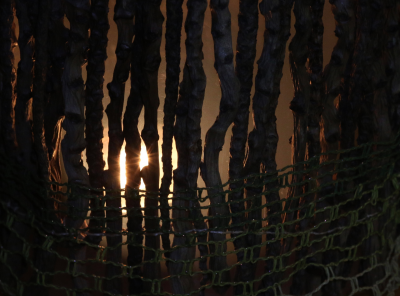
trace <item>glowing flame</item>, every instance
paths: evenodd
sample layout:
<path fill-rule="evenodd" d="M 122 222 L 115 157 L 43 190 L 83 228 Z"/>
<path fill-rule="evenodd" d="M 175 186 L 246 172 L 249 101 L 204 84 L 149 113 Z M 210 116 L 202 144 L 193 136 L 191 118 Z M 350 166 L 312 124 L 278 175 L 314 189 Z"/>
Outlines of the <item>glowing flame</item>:
<path fill-rule="evenodd" d="M 123 147 L 120 154 L 120 184 L 122 190 L 126 187 L 126 180 L 127 182 L 126 173 L 126 156 L 125 147 Z M 141 147 L 140 162 L 140 169 L 148 165 L 148 157 L 147 153 L 146 148 L 143 144 Z M 126 207 L 126 203 L 124 197 L 121 202 L 122 208 Z M 140 189 L 144 190 L 145 186 L 143 182 L 143 179 L 141 179 Z M 141 202 L 141 207 L 144 207 L 144 200 L 142 197 Z M 122 210 L 123 214 L 126 215 L 126 210 Z"/>

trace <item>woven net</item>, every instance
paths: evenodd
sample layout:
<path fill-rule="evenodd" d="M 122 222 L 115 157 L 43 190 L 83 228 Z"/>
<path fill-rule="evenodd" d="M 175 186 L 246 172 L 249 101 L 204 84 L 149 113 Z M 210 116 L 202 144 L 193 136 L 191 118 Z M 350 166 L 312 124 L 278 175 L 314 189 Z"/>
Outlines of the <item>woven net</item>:
<path fill-rule="evenodd" d="M 1 229 L 0 270 L 1 290 L 7 295 L 29 295 L 34 289 L 43 291 L 43 295 L 148 295 L 178 295 L 183 283 L 190 281 L 191 291 L 184 291 L 185 295 L 214 295 L 215 291 L 229 295 L 352 295 L 364 290 L 377 295 L 392 295 L 400 283 L 398 259 L 400 253 L 399 210 L 400 174 L 398 168 L 400 158 L 399 137 L 390 142 L 365 144 L 349 150 L 332 152 L 328 162 L 320 163 L 319 156 L 306 162 L 284 168 L 274 173 L 254 175 L 225 184 L 220 188 L 200 188 L 194 191 L 172 192 L 166 196 L 134 189 L 111 191 L 83 187 L 76 184 L 44 183 L 28 173 L 24 167 L 12 165 L 5 157 L 1 157 L 0 187 L 1 197 L 0 217 Z M 169 215 L 145 215 L 149 207 L 136 207 L 144 197 L 160 200 L 156 213 L 168 207 Z M 224 196 L 225 202 L 215 208 L 230 207 L 229 216 L 209 211 L 216 195 Z M 161 246 L 157 249 L 146 247 L 146 240 L 156 240 L 156 245 L 161 245 L 161 237 L 171 239 L 171 246 Z M 107 200 L 122 198 L 127 206 L 122 208 L 107 207 Z M 157 220 L 155 229 L 144 229 L 144 220 Z M 246 193 L 244 199 L 231 198 L 233 191 Z M 227 262 L 224 269 L 216 269 L 217 261 Z M 115 225 L 123 225 L 116 232 Z M 90 198 L 95 201 L 88 207 Z"/>

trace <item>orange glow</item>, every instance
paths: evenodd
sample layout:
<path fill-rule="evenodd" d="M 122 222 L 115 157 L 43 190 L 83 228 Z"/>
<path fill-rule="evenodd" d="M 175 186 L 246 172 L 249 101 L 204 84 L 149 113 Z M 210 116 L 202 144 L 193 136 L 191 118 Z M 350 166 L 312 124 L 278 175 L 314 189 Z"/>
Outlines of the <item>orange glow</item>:
<path fill-rule="evenodd" d="M 126 162 L 126 158 L 125 147 L 123 147 L 120 154 L 120 184 L 122 190 L 126 187 L 126 166 L 125 168 Z M 148 158 L 146 148 L 143 144 L 141 147 L 140 164 L 140 169 L 148 165 Z M 126 203 L 124 197 L 121 202 L 122 208 L 126 207 Z M 141 179 L 140 189 L 144 190 L 145 186 L 143 182 L 143 179 Z M 141 207 L 144 207 L 144 198 L 142 198 L 141 201 Z M 127 214 L 126 210 L 122 211 L 123 215 Z"/>

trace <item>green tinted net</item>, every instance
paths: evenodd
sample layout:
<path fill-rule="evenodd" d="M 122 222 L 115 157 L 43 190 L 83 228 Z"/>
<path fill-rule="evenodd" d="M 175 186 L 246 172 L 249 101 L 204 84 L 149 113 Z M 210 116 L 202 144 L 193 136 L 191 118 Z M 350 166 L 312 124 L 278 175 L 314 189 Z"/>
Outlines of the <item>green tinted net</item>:
<path fill-rule="evenodd" d="M 321 164 L 318 158 L 268 174 L 249 176 L 244 180 L 235 180 L 218 188 L 204 188 L 170 193 L 166 195 L 135 190 L 108 191 L 67 184 L 43 184 L 21 167 L 10 164 L 6 158 L 1 157 L 0 188 L 1 197 L 0 218 L 1 228 L 0 271 L 1 289 L 5 295 L 219 295 L 353 295 L 363 291 L 368 295 L 391 295 L 400 284 L 398 257 L 400 253 L 399 225 L 400 221 L 399 193 L 400 185 L 398 165 L 400 160 L 399 137 L 390 142 L 366 144 L 350 150 L 327 153 L 323 158 L 327 160 Z M 122 207 L 110 207 L 122 199 Z M 215 200 L 218 195 L 224 202 L 216 204 Z"/>

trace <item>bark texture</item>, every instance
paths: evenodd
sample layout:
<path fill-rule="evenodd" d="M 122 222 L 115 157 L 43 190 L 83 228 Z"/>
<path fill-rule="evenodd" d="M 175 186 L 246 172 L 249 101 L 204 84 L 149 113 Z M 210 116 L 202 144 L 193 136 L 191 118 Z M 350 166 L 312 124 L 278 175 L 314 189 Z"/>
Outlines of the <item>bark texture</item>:
<path fill-rule="evenodd" d="M 253 72 L 256 53 L 256 49 L 258 25 L 258 1 L 249 1 L 241 0 L 239 3 L 239 14 L 238 19 L 239 25 L 239 29 L 237 41 L 236 64 L 235 72 L 240 82 L 239 105 L 232 129 L 232 134 L 230 148 L 229 172 L 230 188 L 233 192 L 229 194 L 230 207 L 232 214 L 232 231 L 244 231 L 246 218 L 244 199 L 244 188 L 243 171 L 248 130 L 249 116 L 250 97 L 253 84 Z M 248 263 L 243 263 L 236 268 L 235 281 L 240 281 L 244 278 L 249 277 L 250 267 Z M 238 237 L 234 240 L 235 250 L 240 250 L 246 246 L 246 238 L 242 235 L 238 236 L 232 233 L 232 237 Z M 244 291 L 242 284 L 235 286 L 235 295 L 242 295 Z M 237 261 L 240 262 L 244 260 L 244 251 L 237 252 Z"/>

